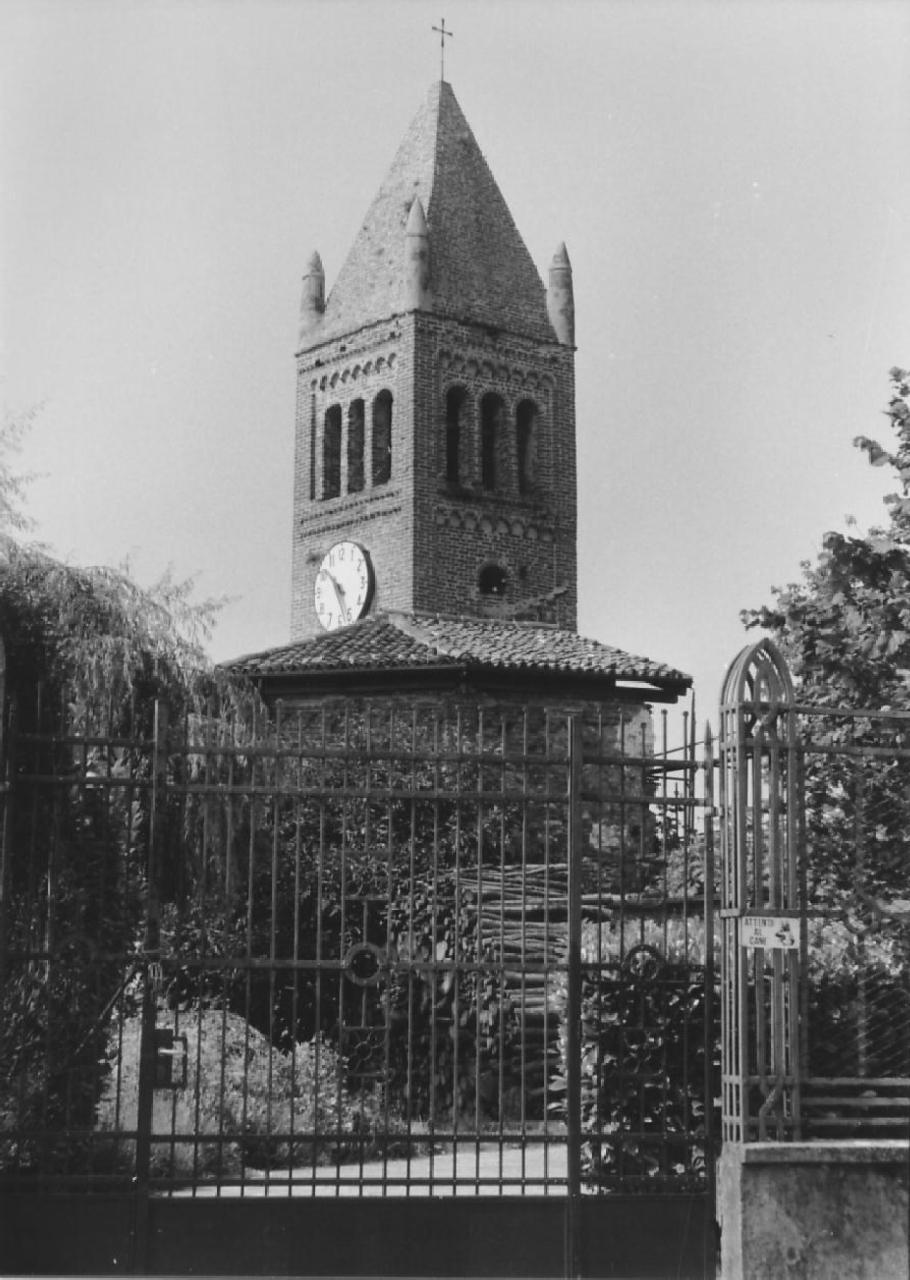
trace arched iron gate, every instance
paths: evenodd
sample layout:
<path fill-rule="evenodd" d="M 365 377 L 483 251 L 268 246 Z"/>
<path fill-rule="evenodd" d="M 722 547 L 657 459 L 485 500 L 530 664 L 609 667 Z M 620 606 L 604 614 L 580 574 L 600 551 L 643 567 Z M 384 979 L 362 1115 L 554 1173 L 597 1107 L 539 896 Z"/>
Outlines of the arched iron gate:
<path fill-rule="evenodd" d="M 729 669 L 722 692 L 719 743 L 719 803 L 722 943 L 723 1141 L 732 1143 L 850 1138 L 907 1138 L 910 1134 L 910 913 L 906 904 L 910 872 L 906 834 L 910 824 L 910 713 L 901 710 L 798 703 L 786 664 L 775 644 L 766 639 L 744 650 Z"/>
<path fill-rule="evenodd" d="M 5 1068 L 0 1134 L 8 1266 L 21 1270 L 123 1272 L 380 1275 L 713 1275 L 713 1105 L 716 1066 L 710 777 L 688 721 L 678 751 L 668 747 L 666 719 L 633 704 L 549 711 L 539 706 L 346 702 L 256 715 L 193 717 L 131 726 L 32 717 L 11 736 L 2 883 Z"/>
<path fill-rule="evenodd" d="M 802 907 L 798 881 L 798 787 L 793 684 L 785 664 L 773 643 L 765 640 L 742 651 L 727 673 L 721 694 L 719 742 L 721 837 L 722 1036 L 724 1056 L 723 1097 L 723 1141 L 743 1141 L 753 1137 L 786 1136 L 798 1122 L 800 1078 L 798 1020 Z M 749 945 L 749 930 L 760 945 Z"/>

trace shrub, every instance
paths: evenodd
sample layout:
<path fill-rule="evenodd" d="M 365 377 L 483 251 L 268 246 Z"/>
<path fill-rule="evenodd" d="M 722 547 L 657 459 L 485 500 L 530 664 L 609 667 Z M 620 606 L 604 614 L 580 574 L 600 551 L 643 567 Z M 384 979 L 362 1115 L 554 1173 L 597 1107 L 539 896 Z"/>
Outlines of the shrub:
<path fill-rule="evenodd" d="M 876 930 L 851 929 L 845 921 L 826 919 L 810 921 L 807 1001 L 809 1062 L 803 1064 L 803 1072 L 812 1076 L 869 1078 L 910 1075 L 910 958 L 901 929 L 880 924 Z"/>
<path fill-rule="evenodd" d="M 151 1168 L 154 1176 L 185 1177 L 239 1172 L 245 1164 L 262 1167 L 300 1163 L 324 1163 L 339 1156 L 371 1126 L 371 1105 L 353 1101 L 344 1085 L 344 1063 L 334 1048 L 320 1039 L 296 1044 L 290 1053 L 277 1050 L 240 1016 L 227 1010 L 201 1009 L 177 1020 L 175 1031 L 187 1039 L 186 1084 L 181 1088 L 155 1089 L 153 1106 Z M 122 1039 L 116 1027 L 111 1034 L 109 1052 L 111 1067 L 98 1108 L 97 1130 L 117 1136 L 113 1150 L 118 1166 L 135 1162 L 141 1019 L 132 1016 L 123 1023 Z"/>
<path fill-rule="evenodd" d="M 708 1158 L 706 1108 L 719 1090 L 713 1086 L 705 1099 L 706 1064 L 714 1076 L 719 1072 L 720 1048 L 715 1037 L 706 1044 L 706 1017 L 717 1027 L 717 992 L 706 992 L 704 926 L 693 922 L 686 928 L 682 921 L 627 920 L 624 934 L 613 924 L 585 923 L 582 935 L 581 1078 L 582 1171 L 588 1184 L 607 1189 L 621 1180 L 625 1189 L 660 1190 L 663 1185 L 702 1187 Z M 559 1048 L 563 1088 L 567 1070 L 567 981 L 557 993 L 561 1022 Z M 565 1113 L 562 1100 L 554 1108 Z"/>

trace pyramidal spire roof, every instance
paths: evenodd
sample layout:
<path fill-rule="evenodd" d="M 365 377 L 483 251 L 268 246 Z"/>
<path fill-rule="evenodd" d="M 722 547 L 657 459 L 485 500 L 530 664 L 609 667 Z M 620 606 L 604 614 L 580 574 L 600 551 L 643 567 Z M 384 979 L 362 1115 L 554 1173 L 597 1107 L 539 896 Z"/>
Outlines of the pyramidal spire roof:
<path fill-rule="evenodd" d="M 429 285 L 425 308 L 444 316 L 487 324 L 551 341 L 556 337 L 548 318 L 544 285 L 448 82 L 436 82 L 413 121 L 376 196 L 326 302 L 323 319 L 310 341 L 316 343 L 410 309 L 405 253 L 407 220 L 415 197 L 419 197 L 426 215 L 429 245 Z"/>

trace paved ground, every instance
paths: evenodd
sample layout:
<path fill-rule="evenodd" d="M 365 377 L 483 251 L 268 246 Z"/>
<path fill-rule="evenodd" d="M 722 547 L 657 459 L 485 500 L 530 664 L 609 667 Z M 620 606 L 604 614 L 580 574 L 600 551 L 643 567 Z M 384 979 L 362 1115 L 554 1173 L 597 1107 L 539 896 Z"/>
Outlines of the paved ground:
<path fill-rule="evenodd" d="M 429 1155 L 357 1164 L 264 1171 L 248 1169 L 243 1184 L 201 1184 L 174 1194 L 193 1197 L 240 1196 L 403 1196 L 418 1197 L 435 1196 L 564 1195 L 567 1163 L 565 1145 L 500 1146 L 474 1147 L 466 1144 L 458 1147 L 457 1160 L 452 1148 Z"/>

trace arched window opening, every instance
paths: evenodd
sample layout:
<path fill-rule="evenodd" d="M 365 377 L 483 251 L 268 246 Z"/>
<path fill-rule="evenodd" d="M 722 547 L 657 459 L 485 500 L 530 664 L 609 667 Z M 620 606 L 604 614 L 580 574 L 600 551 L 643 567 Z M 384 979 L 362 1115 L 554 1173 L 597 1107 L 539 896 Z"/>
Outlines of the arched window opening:
<path fill-rule="evenodd" d="M 505 595 L 507 578 L 504 570 L 499 564 L 491 563 L 481 569 L 478 579 L 478 588 L 481 595 L 499 597 Z"/>
<path fill-rule="evenodd" d="M 316 499 L 317 491 L 317 413 L 315 396 L 310 396 L 309 433 L 309 497 L 312 502 Z"/>
<path fill-rule="evenodd" d="M 348 412 L 347 455 L 347 492 L 352 493 L 363 491 L 364 486 L 364 403 L 362 399 L 356 399 L 351 403 Z"/>
<path fill-rule="evenodd" d="M 341 453 L 342 413 L 341 406 L 337 404 L 331 406 L 326 412 L 324 422 L 323 449 L 323 498 L 327 499 L 339 496 L 341 485 Z"/>
<path fill-rule="evenodd" d="M 516 416 L 516 434 L 517 476 L 519 493 L 524 495 L 532 491 L 534 483 L 537 424 L 538 413 L 536 403 L 526 400 L 519 403 Z"/>
<path fill-rule="evenodd" d="M 384 389 L 375 398 L 372 408 L 372 482 L 374 486 L 387 483 L 391 476 L 392 452 L 392 394 Z"/>
<path fill-rule="evenodd" d="M 463 387 L 451 387 L 447 393 L 446 398 L 445 443 L 445 476 L 447 484 L 458 485 L 461 480 L 462 425 L 466 393 Z"/>
<path fill-rule="evenodd" d="M 483 489 L 489 491 L 495 490 L 497 483 L 497 466 L 499 445 L 504 408 L 502 399 L 497 395 L 489 393 L 483 397 L 481 404 L 481 481 Z"/>

